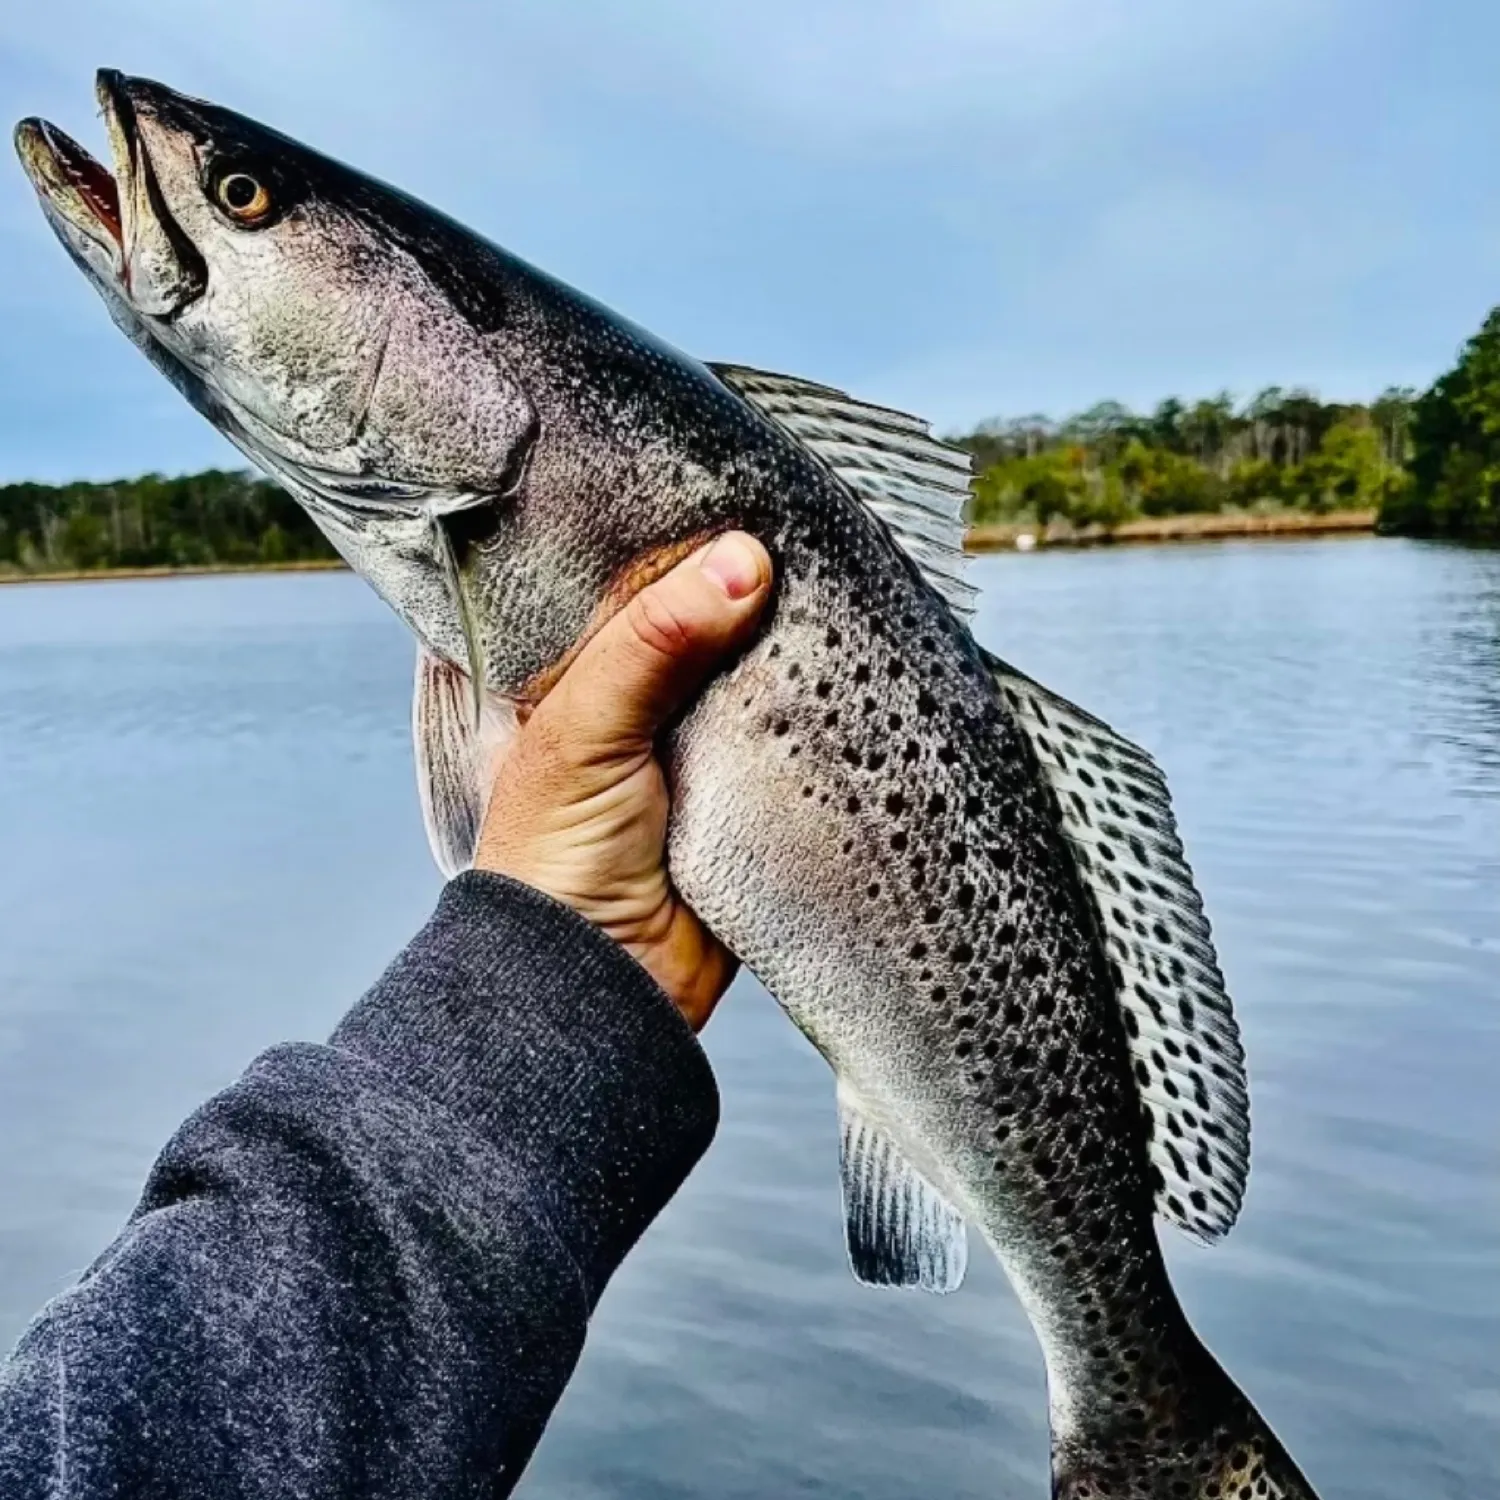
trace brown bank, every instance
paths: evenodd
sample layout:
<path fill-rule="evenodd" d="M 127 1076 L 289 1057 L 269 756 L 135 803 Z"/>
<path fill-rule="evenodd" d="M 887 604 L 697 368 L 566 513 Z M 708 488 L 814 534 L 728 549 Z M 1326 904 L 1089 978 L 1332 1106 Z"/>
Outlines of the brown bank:
<path fill-rule="evenodd" d="M 1025 522 L 978 525 L 968 531 L 965 546 L 972 553 L 1065 546 L 1072 547 L 1270 536 L 1353 534 L 1374 531 L 1377 513 L 1372 508 L 1324 513 L 1238 514 L 1210 514 L 1138 519 L 1110 529 L 1098 526 L 1079 529 L 1057 521 L 1044 528 Z M 258 563 L 197 566 L 102 569 L 33 573 L 0 569 L 0 585 L 69 582 L 107 581 L 245 573 L 297 573 L 341 570 L 345 565 L 339 560 L 306 560 L 274 564 Z"/>
<path fill-rule="evenodd" d="M 50 572 L 0 571 L 0 585 L 70 582 L 113 581 L 245 573 L 297 573 L 341 570 L 346 566 L 338 559 L 316 559 L 276 563 L 220 564 L 194 566 L 168 566 L 133 568 L 107 568 Z"/>
<path fill-rule="evenodd" d="M 1029 550 L 1034 547 L 1110 545 L 1125 543 L 1151 543 L 1245 537 L 1350 534 L 1374 531 L 1378 512 L 1371 508 L 1313 514 L 1302 512 L 1269 513 L 1214 513 L 1138 519 L 1109 529 L 1102 526 L 1076 528 L 1063 521 L 1050 522 L 1046 527 L 1024 522 L 972 526 L 965 541 L 968 551 Z"/>

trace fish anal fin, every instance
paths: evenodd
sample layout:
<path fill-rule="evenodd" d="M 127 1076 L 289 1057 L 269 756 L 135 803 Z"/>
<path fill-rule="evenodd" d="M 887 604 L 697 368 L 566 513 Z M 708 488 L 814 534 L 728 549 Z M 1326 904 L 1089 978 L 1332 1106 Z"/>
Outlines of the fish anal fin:
<path fill-rule="evenodd" d="M 445 877 L 451 878 L 471 865 L 481 829 L 496 761 L 516 731 L 516 716 L 510 705 L 486 697 L 476 721 L 472 685 L 467 673 L 423 648 L 418 648 L 413 701 L 414 756 L 424 823 L 434 858 Z"/>
<path fill-rule="evenodd" d="M 846 1242 L 851 1268 L 857 1280 L 868 1285 L 916 1287 L 935 1293 L 954 1292 L 962 1282 L 967 1264 L 967 1235 L 964 1219 L 909 1162 L 885 1131 L 870 1119 L 850 1091 L 839 1087 L 840 1155 L 845 1210 Z"/>

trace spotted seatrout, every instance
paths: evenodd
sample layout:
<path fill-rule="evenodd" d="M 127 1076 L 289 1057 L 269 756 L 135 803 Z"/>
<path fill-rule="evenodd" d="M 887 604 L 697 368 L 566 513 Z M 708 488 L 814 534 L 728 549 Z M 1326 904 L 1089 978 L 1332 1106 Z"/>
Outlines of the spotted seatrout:
<path fill-rule="evenodd" d="M 759 535 L 777 560 L 778 589 L 762 635 L 686 715 L 665 748 L 674 787 L 670 872 L 685 897 L 774 994 L 836 1073 L 849 1259 L 862 1281 L 952 1291 L 964 1275 L 969 1224 L 995 1249 L 1035 1326 L 1049 1374 L 1055 1496 L 1311 1497 L 1312 1491 L 1265 1423 L 1193 1333 L 1166 1275 L 1153 1215 L 1211 1241 L 1234 1222 L 1248 1170 L 1247 1103 L 1239 1038 L 1159 770 L 1147 754 L 974 643 L 960 545 L 968 463 L 919 421 L 805 381 L 689 359 L 437 213 L 234 113 L 108 72 L 99 85 L 116 166 L 113 175 L 50 124 L 23 122 L 17 146 L 54 229 L 131 339 L 227 437 L 299 498 L 336 547 L 410 626 L 419 643 L 415 723 L 422 800 L 437 859 L 450 872 L 468 863 L 483 810 L 486 768 L 559 664 L 655 563 L 731 526 Z"/>

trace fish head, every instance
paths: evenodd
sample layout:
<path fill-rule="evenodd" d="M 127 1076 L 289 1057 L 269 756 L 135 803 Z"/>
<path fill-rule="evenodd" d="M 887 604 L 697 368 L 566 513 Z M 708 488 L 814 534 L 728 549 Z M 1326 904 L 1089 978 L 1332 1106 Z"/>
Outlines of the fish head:
<path fill-rule="evenodd" d="M 127 333 L 222 431 L 305 500 L 364 513 L 451 511 L 513 485 L 536 421 L 525 391 L 507 367 L 493 333 L 430 272 L 444 235 L 466 233 L 402 194 L 245 117 L 146 80 L 104 70 L 96 84 L 113 160 L 112 172 L 53 124 L 30 118 L 16 128 L 16 148 L 51 226 Z"/>

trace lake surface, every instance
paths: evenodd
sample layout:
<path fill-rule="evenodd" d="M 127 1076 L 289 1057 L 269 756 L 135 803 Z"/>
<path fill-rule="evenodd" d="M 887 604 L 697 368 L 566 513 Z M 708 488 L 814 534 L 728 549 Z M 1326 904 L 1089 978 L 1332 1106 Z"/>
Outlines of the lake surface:
<path fill-rule="evenodd" d="M 1207 1252 L 1166 1233 L 1175 1276 L 1192 1318 L 1330 1500 L 1477 1500 L 1500 1492 L 1500 553 L 1366 539 L 981 558 L 978 633 L 985 644 L 1150 747 L 1166 768 L 1246 1036 L 1255 1116 L 1255 1161 L 1244 1218 L 1228 1242 Z M 321 1037 L 424 918 L 437 892 L 415 805 L 406 726 L 412 650 L 401 629 L 354 578 L 316 575 L 0 588 L 0 1345 L 98 1253 L 128 1213 L 155 1152 L 185 1113 L 271 1041 Z M 1045 1401 L 1039 1352 L 997 1266 L 977 1252 L 964 1291 L 945 1300 L 856 1288 L 843 1265 L 832 1088 L 824 1067 L 762 992 L 744 980 L 706 1034 L 725 1098 L 724 1124 L 713 1152 L 609 1289 L 581 1367 L 522 1489 L 552 1499 L 946 1496 L 1027 1500 L 1046 1495 Z"/>

